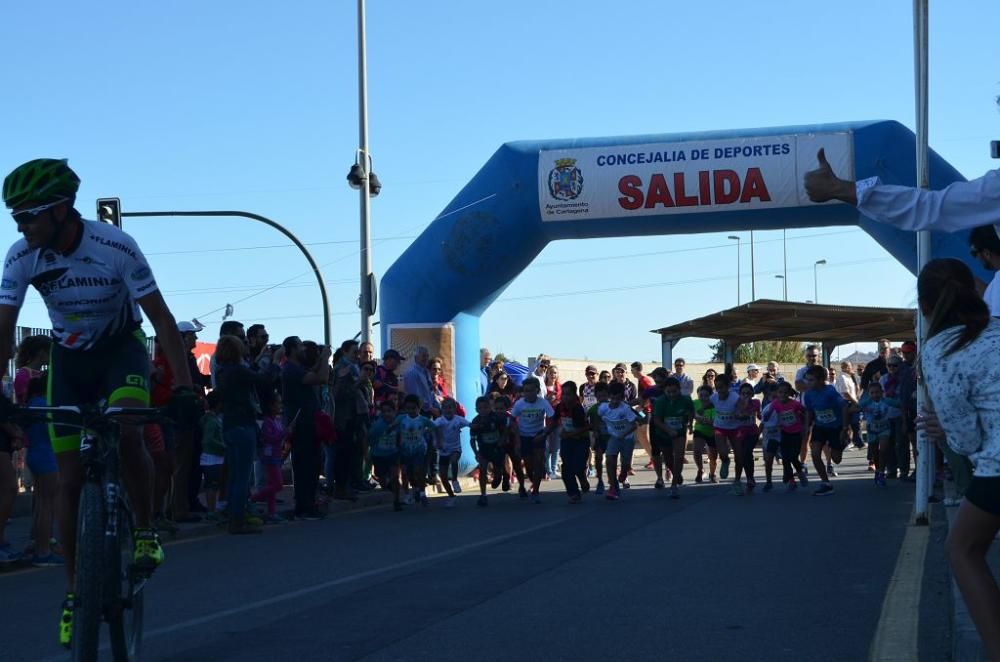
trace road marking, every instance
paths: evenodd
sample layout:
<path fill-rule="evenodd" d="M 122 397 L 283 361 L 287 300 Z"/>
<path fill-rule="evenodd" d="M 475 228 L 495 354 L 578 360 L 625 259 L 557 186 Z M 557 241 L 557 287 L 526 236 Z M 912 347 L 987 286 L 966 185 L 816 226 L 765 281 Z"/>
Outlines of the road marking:
<path fill-rule="evenodd" d="M 930 530 L 929 526 L 910 525 L 905 533 L 895 569 L 889 583 L 875 635 L 869 653 L 869 660 L 873 662 L 910 661 L 918 659 L 918 631 L 920 615 L 920 601 L 925 559 Z"/>
<path fill-rule="evenodd" d="M 202 625 L 225 618 L 327 590 L 334 587 L 392 572 L 463 554 L 479 548 L 496 544 L 534 532 L 561 523 L 580 515 L 563 517 L 527 528 L 432 554 L 388 565 L 375 569 L 357 573 L 253 602 L 168 626 L 145 632 L 143 638 L 155 637 Z M 64 662 L 66 658 L 65 654 L 46 658 L 43 662 Z M 147 605 L 145 609 L 155 608 L 155 605 Z M 102 646 L 103 651 L 108 646 Z"/>

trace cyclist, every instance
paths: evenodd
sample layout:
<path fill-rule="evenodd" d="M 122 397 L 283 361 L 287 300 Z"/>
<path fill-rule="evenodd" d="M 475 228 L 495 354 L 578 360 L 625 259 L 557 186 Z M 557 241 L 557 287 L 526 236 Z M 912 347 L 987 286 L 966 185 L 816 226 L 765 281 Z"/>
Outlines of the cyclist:
<path fill-rule="evenodd" d="M 173 317 L 163 299 L 146 260 L 133 239 L 111 224 L 84 220 L 73 206 L 80 181 L 65 159 L 35 159 L 15 168 L 3 181 L 2 194 L 22 236 L 7 253 L 0 285 L 0 375 L 6 370 L 13 345 L 15 326 L 29 284 L 33 285 L 44 300 L 52 325 L 53 344 L 49 365 L 49 406 L 78 405 L 106 399 L 108 406 L 149 407 L 149 364 L 140 310 L 148 316 L 175 377 L 175 417 L 190 417 L 197 407 L 182 341 Z M 72 632 L 78 504 L 83 481 L 78 431 L 56 424 L 49 427 L 59 470 L 59 522 L 66 555 L 67 594 L 60 620 L 59 642 L 68 647 Z M 151 526 L 153 476 L 151 462 L 141 438 L 141 426 L 124 422 L 121 429 L 123 472 L 136 521 L 133 564 L 152 572 L 164 559 L 157 532 Z"/>

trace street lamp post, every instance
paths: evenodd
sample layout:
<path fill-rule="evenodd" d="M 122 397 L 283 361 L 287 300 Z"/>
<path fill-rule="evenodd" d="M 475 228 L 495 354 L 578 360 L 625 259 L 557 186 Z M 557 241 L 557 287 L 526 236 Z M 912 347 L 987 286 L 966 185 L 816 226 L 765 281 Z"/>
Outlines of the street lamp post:
<path fill-rule="evenodd" d="M 783 300 L 787 302 L 787 289 L 786 280 L 784 276 L 780 274 L 775 274 L 775 278 L 781 281 L 782 288 L 783 294 Z"/>
<path fill-rule="evenodd" d="M 741 301 L 740 281 L 741 277 L 740 257 L 741 251 L 741 240 L 739 236 L 731 235 L 726 238 L 737 242 L 737 305 L 739 305 Z"/>
<path fill-rule="evenodd" d="M 818 266 L 827 264 L 827 262 L 824 258 L 814 263 L 814 302 L 818 304 L 819 303 L 818 296 Z"/>
<path fill-rule="evenodd" d="M 784 290 L 784 298 L 786 302 L 788 300 L 787 283 L 787 251 L 786 230 L 782 229 L 783 255 L 783 268 Z"/>
<path fill-rule="evenodd" d="M 754 231 L 750 229 L 751 269 L 751 301 L 756 301 L 755 290 L 755 262 L 754 239 Z"/>
<path fill-rule="evenodd" d="M 368 148 L 366 28 L 365 0 L 358 0 L 358 74 L 359 96 L 359 148 L 356 162 L 348 176 L 351 186 L 359 189 L 360 195 L 360 280 L 361 336 L 362 342 L 370 342 L 372 334 L 372 306 L 373 290 L 370 217 L 370 198 L 378 193 L 380 186 L 377 179 L 371 171 L 371 160 Z"/>

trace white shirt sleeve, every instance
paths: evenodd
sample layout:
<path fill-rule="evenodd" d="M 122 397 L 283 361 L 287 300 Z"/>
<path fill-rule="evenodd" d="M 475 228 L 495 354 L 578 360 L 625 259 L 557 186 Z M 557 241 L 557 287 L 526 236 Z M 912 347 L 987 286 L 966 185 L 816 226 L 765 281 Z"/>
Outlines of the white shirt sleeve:
<path fill-rule="evenodd" d="M 966 182 L 955 182 L 940 190 L 927 190 L 911 187 L 880 184 L 878 177 L 859 181 L 856 185 L 857 207 L 860 212 L 871 219 L 909 231 L 933 230 L 944 232 L 956 232 L 990 224 L 1000 227 L 1000 168 L 988 172 L 982 177 Z"/>
<path fill-rule="evenodd" d="M 30 272 L 26 267 L 26 262 L 29 254 L 23 241 L 19 241 L 13 245 L 8 252 L 5 260 L 0 288 L 0 304 L 19 308 L 23 305 L 28 286 L 28 276 Z"/>

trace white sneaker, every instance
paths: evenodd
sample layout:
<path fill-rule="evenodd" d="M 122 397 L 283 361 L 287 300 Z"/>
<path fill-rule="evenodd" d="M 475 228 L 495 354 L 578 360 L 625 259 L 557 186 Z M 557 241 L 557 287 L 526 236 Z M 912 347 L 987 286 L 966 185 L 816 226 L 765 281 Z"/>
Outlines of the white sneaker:
<path fill-rule="evenodd" d="M 453 491 L 457 494 L 461 493 L 462 491 L 460 483 L 457 479 L 453 479 L 455 480 L 452 480 L 452 485 Z"/>

